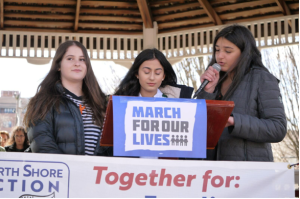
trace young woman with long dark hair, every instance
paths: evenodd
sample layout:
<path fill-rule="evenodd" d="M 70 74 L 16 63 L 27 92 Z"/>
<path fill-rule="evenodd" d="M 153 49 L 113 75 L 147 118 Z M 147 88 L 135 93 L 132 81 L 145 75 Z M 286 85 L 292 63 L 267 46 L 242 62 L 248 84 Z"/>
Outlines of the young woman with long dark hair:
<path fill-rule="evenodd" d="M 272 75 L 262 63 L 261 54 L 256 45 L 255 40 L 251 33 L 246 27 L 238 25 L 232 25 L 223 29 L 219 32 L 214 40 L 213 47 L 213 55 L 208 68 L 201 77 L 201 82 L 205 79 L 210 81 L 204 89 L 199 93 L 198 98 L 234 101 L 235 105 L 234 109 L 220 138 L 217 147 L 213 150 L 207 150 L 208 160 L 223 160 L 246 161 L 273 161 L 273 157 L 271 145 L 272 142 L 280 142 L 285 136 L 287 131 L 285 114 L 277 79 Z M 221 67 L 220 75 L 212 66 L 214 63 L 218 63 Z"/>
<path fill-rule="evenodd" d="M 29 102 L 24 119 L 24 123 L 28 130 L 28 135 L 31 145 L 32 152 L 66 154 L 91 155 L 107 155 L 106 148 L 100 147 L 99 142 L 101 135 L 106 106 L 106 99 L 98 84 L 97 80 L 92 69 L 89 57 L 86 48 L 80 43 L 76 41 L 66 41 L 59 46 L 54 57 L 50 71 L 38 87 L 36 95 Z"/>
<path fill-rule="evenodd" d="M 177 85 L 177 78 L 171 64 L 167 60 L 163 53 L 158 50 L 154 48 L 152 49 L 146 49 L 139 54 L 136 58 L 132 66 L 125 77 L 120 84 L 115 94 L 116 95 L 134 96 L 145 97 L 155 97 L 178 98 L 191 98 L 192 93 L 194 89 L 183 85 Z M 150 158 L 150 157 L 143 157 L 141 158 Z M 157 157 L 151 157 L 152 159 Z"/>
<path fill-rule="evenodd" d="M 120 84 L 117 89 L 115 95 L 135 96 L 148 97 L 157 97 L 180 98 L 191 98 L 191 95 L 194 89 L 183 85 L 177 85 L 177 78 L 171 64 L 167 60 L 163 53 L 158 50 L 154 48 L 155 49 L 147 49 L 141 52 L 136 58 L 132 66 L 125 77 Z"/>

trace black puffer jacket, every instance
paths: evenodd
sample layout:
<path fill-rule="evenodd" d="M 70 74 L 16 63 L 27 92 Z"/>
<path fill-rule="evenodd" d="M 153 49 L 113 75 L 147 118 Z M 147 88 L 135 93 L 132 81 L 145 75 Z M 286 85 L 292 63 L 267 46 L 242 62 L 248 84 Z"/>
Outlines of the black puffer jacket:
<path fill-rule="evenodd" d="M 35 126 L 31 126 L 27 129 L 29 141 L 30 141 L 31 145 L 30 145 L 32 152 L 41 153 L 68 154 L 85 155 L 85 144 L 83 123 L 79 108 L 74 103 L 63 95 L 63 88 L 60 84 L 56 84 L 57 88 L 61 93 L 61 102 L 59 106 L 59 114 L 53 106 L 47 114 L 44 120 L 37 122 Z M 100 155 L 102 156 L 111 155 L 111 152 L 107 150 L 107 147 L 100 147 L 98 141 L 94 156 L 95 155 Z"/>
<path fill-rule="evenodd" d="M 23 152 L 30 146 L 28 144 L 24 143 L 23 148 L 24 149 L 17 149 L 16 147 L 16 143 L 13 144 L 5 147 L 6 152 Z"/>
<path fill-rule="evenodd" d="M 248 74 L 246 74 L 242 81 L 228 101 L 234 101 L 235 105 L 233 112 L 233 114 L 235 125 L 228 128 L 225 128 L 219 140 L 216 152 L 216 160 L 222 160 L 247 161 L 273 161 L 273 157 L 271 145 L 270 143 L 282 141 L 286 134 L 287 130 L 286 118 L 277 79 L 270 73 L 258 67 L 253 67 Z M 198 98 L 205 99 L 216 99 L 217 91 L 211 94 L 204 91 L 199 93 Z"/>

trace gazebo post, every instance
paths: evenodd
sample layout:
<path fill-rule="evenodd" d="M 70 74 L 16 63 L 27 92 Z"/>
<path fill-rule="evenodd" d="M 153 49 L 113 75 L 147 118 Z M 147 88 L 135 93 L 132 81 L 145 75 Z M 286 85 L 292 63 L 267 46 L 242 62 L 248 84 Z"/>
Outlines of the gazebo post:
<path fill-rule="evenodd" d="M 143 25 L 143 49 L 154 48 L 158 48 L 158 42 L 157 38 L 158 32 L 158 26 L 156 21 L 154 21 L 153 24 L 153 28 L 145 28 L 145 25 Z"/>

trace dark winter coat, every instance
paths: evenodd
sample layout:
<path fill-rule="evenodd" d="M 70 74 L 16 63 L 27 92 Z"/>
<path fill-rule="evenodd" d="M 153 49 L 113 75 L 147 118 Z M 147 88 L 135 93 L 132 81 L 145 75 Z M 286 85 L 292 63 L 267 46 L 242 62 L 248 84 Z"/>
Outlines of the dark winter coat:
<path fill-rule="evenodd" d="M 23 149 L 17 149 L 16 147 L 16 143 L 13 144 L 8 146 L 5 146 L 5 151 L 8 152 L 24 152 L 29 146 L 29 145 L 25 143 L 23 147 Z"/>
<path fill-rule="evenodd" d="M 36 122 L 35 126 L 31 125 L 28 129 L 28 137 L 31 144 L 31 148 L 32 152 L 43 153 L 85 155 L 85 143 L 83 123 L 79 108 L 77 107 L 75 103 L 63 95 L 63 88 L 61 84 L 56 84 L 57 88 L 61 93 L 61 101 L 59 107 L 59 113 L 53 106 L 49 111 L 46 116 L 44 120 Z M 105 147 L 100 147 L 98 141 L 95 151 L 95 155 L 109 155 L 109 153 Z"/>
<path fill-rule="evenodd" d="M 258 67 L 253 67 L 245 76 L 242 81 L 228 101 L 234 101 L 235 105 L 233 112 L 232 112 L 235 124 L 227 128 L 225 128 L 219 140 L 216 151 L 216 160 L 222 160 L 245 161 L 273 161 L 273 157 L 271 143 L 282 141 L 286 134 L 287 130 L 287 124 L 283 105 L 277 79 L 267 71 L 263 70 Z M 217 91 L 211 94 L 204 91 L 199 93 L 198 98 L 205 99 L 216 99 Z"/>

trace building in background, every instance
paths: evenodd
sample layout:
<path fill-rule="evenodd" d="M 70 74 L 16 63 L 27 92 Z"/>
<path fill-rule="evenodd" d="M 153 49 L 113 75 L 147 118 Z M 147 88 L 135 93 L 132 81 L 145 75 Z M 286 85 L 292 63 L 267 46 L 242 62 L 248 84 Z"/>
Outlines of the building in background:
<path fill-rule="evenodd" d="M 0 102 L 0 130 L 5 130 L 9 132 L 10 133 L 13 127 L 17 125 L 22 125 L 24 116 L 29 99 L 27 98 L 21 98 L 21 93 L 18 91 L 1 91 Z"/>

